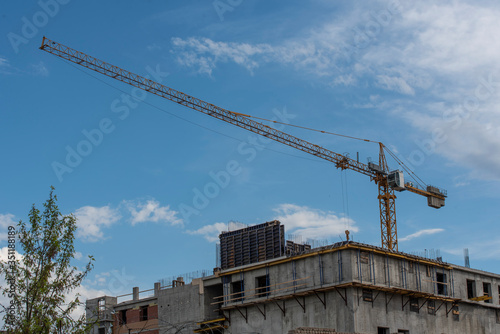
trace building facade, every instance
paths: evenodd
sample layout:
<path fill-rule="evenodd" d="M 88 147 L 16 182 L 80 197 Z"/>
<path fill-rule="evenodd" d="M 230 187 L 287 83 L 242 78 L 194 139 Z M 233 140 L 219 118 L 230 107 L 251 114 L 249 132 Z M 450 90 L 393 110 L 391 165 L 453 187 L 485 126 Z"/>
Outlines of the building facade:
<path fill-rule="evenodd" d="M 307 250 L 300 254 L 285 256 L 224 270 L 216 270 L 213 275 L 196 279 L 188 284 L 173 281 L 171 285 L 163 287 L 156 283 L 152 296 L 140 299 L 138 289 L 131 300 L 117 303 L 115 297 L 102 297 L 86 301 L 89 319 L 98 320 L 93 334 L 110 333 L 254 333 L 266 334 L 289 333 L 327 333 L 334 332 L 376 334 L 454 334 L 458 333 L 489 334 L 500 334 L 500 275 L 486 272 L 354 242 L 342 242 L 330 246 Z M 104 317 L 99 320 L 95 315 Z"/>

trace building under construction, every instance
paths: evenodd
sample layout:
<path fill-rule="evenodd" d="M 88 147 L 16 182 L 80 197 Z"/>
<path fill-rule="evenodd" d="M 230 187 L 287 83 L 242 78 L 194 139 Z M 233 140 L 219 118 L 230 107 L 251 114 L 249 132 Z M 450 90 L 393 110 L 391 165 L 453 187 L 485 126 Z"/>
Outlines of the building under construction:
<path fill-rule="evenodd" d="M 278 221 L 220 235 L 221 264 L 212 275 L 189 281 L 177 279 L 168 284 L 156 283 L 150 294 L 141 298 L 139 289 L 135 288 L 130 301 L 119 301 L 124 296 L 104 297 L 87 301 L 89 321 L 97 321 L 93 333 L 238 333 L 329 333 L 333 332 L 360 333 L 500 333 L 499 286 L 500 276 L 459 266 L 398 252 L 396 212 L 396 193 L 411 193 L 426 197 L 428 206 L 438 209 L 444 206 L 447 195 L 446 190 L 426 184 L 393 152 L 379 141 L 378 161 L 364 162 L 336 152 L 254 120 L 252 115 L 223 108 L 116 66 L 52 40 L 44 37 L 40 49 L 70 62 L 201 113 L 331 163 L 333 167 L 358 173 L 377 184 L 382 248 L 347 241 L 325 247 L 312 248 L 285 241 L 283 230 Z M 397 166 L 390 169 L 386 156 L 386 152 Z M 370 139 L 356 138 L 365 141 Z"/>
<path fill-rule="evenodd" d="M 115 297 L 105 296 L 87 301 L 87 316 L 90 321 L 97 321 L 92 333 L 143 333 L 148 334 L 171 333 L 273 333 L 314 333 L 417 334 L 426 333 L 449 334 L 463 333 L 486 334 L 500 333 L 500 275 L 382 248 L 350 241 L 346 241 L 323 247 L 302 250 L 298 252 L 287 251 L 282 225 L 275 221 L 240 230 L 221 234 L 220 239 L 228 247 L 221 247 L 221 258 L 234 259 L 234 265 L 228 260 L 223 268 L 216 268 L 212 275 L 193 279 L 189 282 L 180 277 L 165 285 L 156 282 L 153 289 L 142 292 L 135 288 L 129 300 L 121 301 Z M 237 258 L 250 259 L 250 263 L 238 262 Z M 238 253 L 246 251 L 256 253 L 243 256 Z M 268 239 L 266 234 L 275 235 Z M 264 260 L 259 254 L 266 254 Z"/>

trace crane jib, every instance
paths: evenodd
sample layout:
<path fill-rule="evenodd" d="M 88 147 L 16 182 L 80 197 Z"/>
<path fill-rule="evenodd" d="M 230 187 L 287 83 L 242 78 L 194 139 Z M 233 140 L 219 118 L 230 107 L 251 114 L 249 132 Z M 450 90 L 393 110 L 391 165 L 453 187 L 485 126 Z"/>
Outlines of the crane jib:
<path fill-rule="evenodd" d="M 395 206 L 395 190 L 401 191 L 406 190 L 427 197 L 429 206 L 436 208 L 444 206 L 446 192 L 436 187 L 428 185 L 426 191 L 415 186 L 410 182 L 404 183 L 402 172 L 398 171 L 389 172 L 387 163 L 384 153 L 384 145 L 380 142 L 379 164 L 372 163 L 366 164 L 314 144 L 251 119 L 248 115 L 230 111 L 184 93 L 118 67 L 66 46 L 43 37 L 40 49 L 64 59 L 130 85 L 218 119 L 315 156 L 334 163 L 337 168 L 344 169 L 350 169 L 368 176 L 377 183 L 379 192 L 378 196 L 380 213 L 382 247 L 392 250 L 398 250 L 396 215 Z M 390 184 L 387 175 L 392 176 Z M 398 173 L 397 177 L 393 177 L 392 173 Z"/>
<path fill-rule="evenodd" d="M 287 145 L 318 157 L 335 163 L 338 168 L 347 169 L 351 169 L 374 178 L 374 173 L 364 164 L 291 135 L 270 127 L 264 124 L 252 120 L 244 116 L 216 106 L 212 104 L 166 86 L 149 79 L 125 70 L 71 48 L 50 40 L 44 37 L 43 43 L 41 49 L 77 64 L 93 70 L 112 78 L 134 86 L 143 90 L 165 98 L 190 108 L 204 113 L 208 115 L 233 124 L 250 131 Z"/>

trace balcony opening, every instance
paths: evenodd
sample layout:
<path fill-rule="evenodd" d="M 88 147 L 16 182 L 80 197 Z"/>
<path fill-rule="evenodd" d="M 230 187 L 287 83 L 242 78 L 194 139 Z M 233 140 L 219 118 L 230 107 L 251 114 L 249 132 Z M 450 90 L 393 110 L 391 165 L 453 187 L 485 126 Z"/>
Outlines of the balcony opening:
<path fill-rule="evenodd" d="M 255 282 L 256 290 L 256 296 L 257 298 L 269 296 L 270 292 L 270 286 L 269 275 L 266 275 L 258 277 L 255 278 L 256 284 Z"/>
<path fill-rule="evenodd" d="M 470 299 L 475 298 L 476 296 L 476 282 L 473 280 L 468 280 L 467 278 L 467 298 Z"/>
<path fill-rule="evenodd" d="M 382 327 L 377 327 L 377 334 L 390 334 L 389 329 L 390 328 Z"/>
<path fill-rule="evenodd" d="M 458 321 L 459 321 L 459 318 L 460 314 L 458 305 L 454 305 L 456 306 L 453 306 L 452 311 L 453 316 L 453 320 Z"/>
<path fill-rule="evenodd" d="M 239 281 L 233 282 L 231 284 L 231 294 L 229 300 L 230 302 L 234 302 L 241 301 L 244 299 L 244 284 L 243 280 Z"/>
<path fill-rule="evenodd" d="M 492 296 L 491 289 L 491 285 L 492 284 L 483 282 L 483 295 L 486 296 L 490 297 Z M 492 301 L 492 299 L 490 298 L 485 300 L 485 303 L 491 303 Z"/>
<path fill-rule="evenodd" d="M 142 306 L 140 309 L 140 321 L 144 321 L 148 320 L 148 306 Z"/>
<path fill-rule="evenodd" d="M 418 298 L 411 298 L 410 301 L 410 311 L 418 313 L 420 308 L 419 306 L 419 302 Z"/>
<path fill-rule="evenodd" d="M 120 313 L 120 325 L 128 324 L 127 323 L 127 310 L 121 310 Z"/>
<path fill-rule="evenodd" d="M 370 289 L 363 289 L 363 300 L 369 302 L 373 302 L 373 291 Z"/>
<path fill-rule="evenodd" d="M 446 274 L 442 273 L 436 273 L 437 289 L 437 294 L 443 295 L 447 295 L 447 282 L 446 284 L 447 279 Z"/>
<path fill-rule="evenodd" d="M 435 302 L 434 300 L 428 300 L 427 304 L 428 314 L 433 315 L 437 314 L 436 313 Z"/>

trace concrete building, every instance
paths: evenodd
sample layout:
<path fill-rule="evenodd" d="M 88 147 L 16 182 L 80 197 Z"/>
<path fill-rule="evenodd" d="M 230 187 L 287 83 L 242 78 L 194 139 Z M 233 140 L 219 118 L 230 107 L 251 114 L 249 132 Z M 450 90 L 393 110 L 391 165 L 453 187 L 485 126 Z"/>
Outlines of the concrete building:
<path fill-rule="evenodd" d="M 102 297 L 86 301 L 89 319 L 97 320 L 96 315 L 104 317 L 96 326 L 93 334 L 109 333 L 259 333 L 263 334 L 294 333 L 332 333 L 337 332 L 375 334 L 463 334 L 500 334 L 500 275 L 477 270 L 355 242 L 342 242 L 330 246 L 306 250 L 301 254 L 285 255 L 277 258 L 223 270 L 216 270 L 213 275 L 193 280 L 188 284 L 174 280 L 171 285 L 162 287 L 156 282 L 153 296 L 141 299 L 137 288 L 131 301 L 117 303 L 115 297 Z M 147 306 L 146 316 L 141 311 Z"/>

